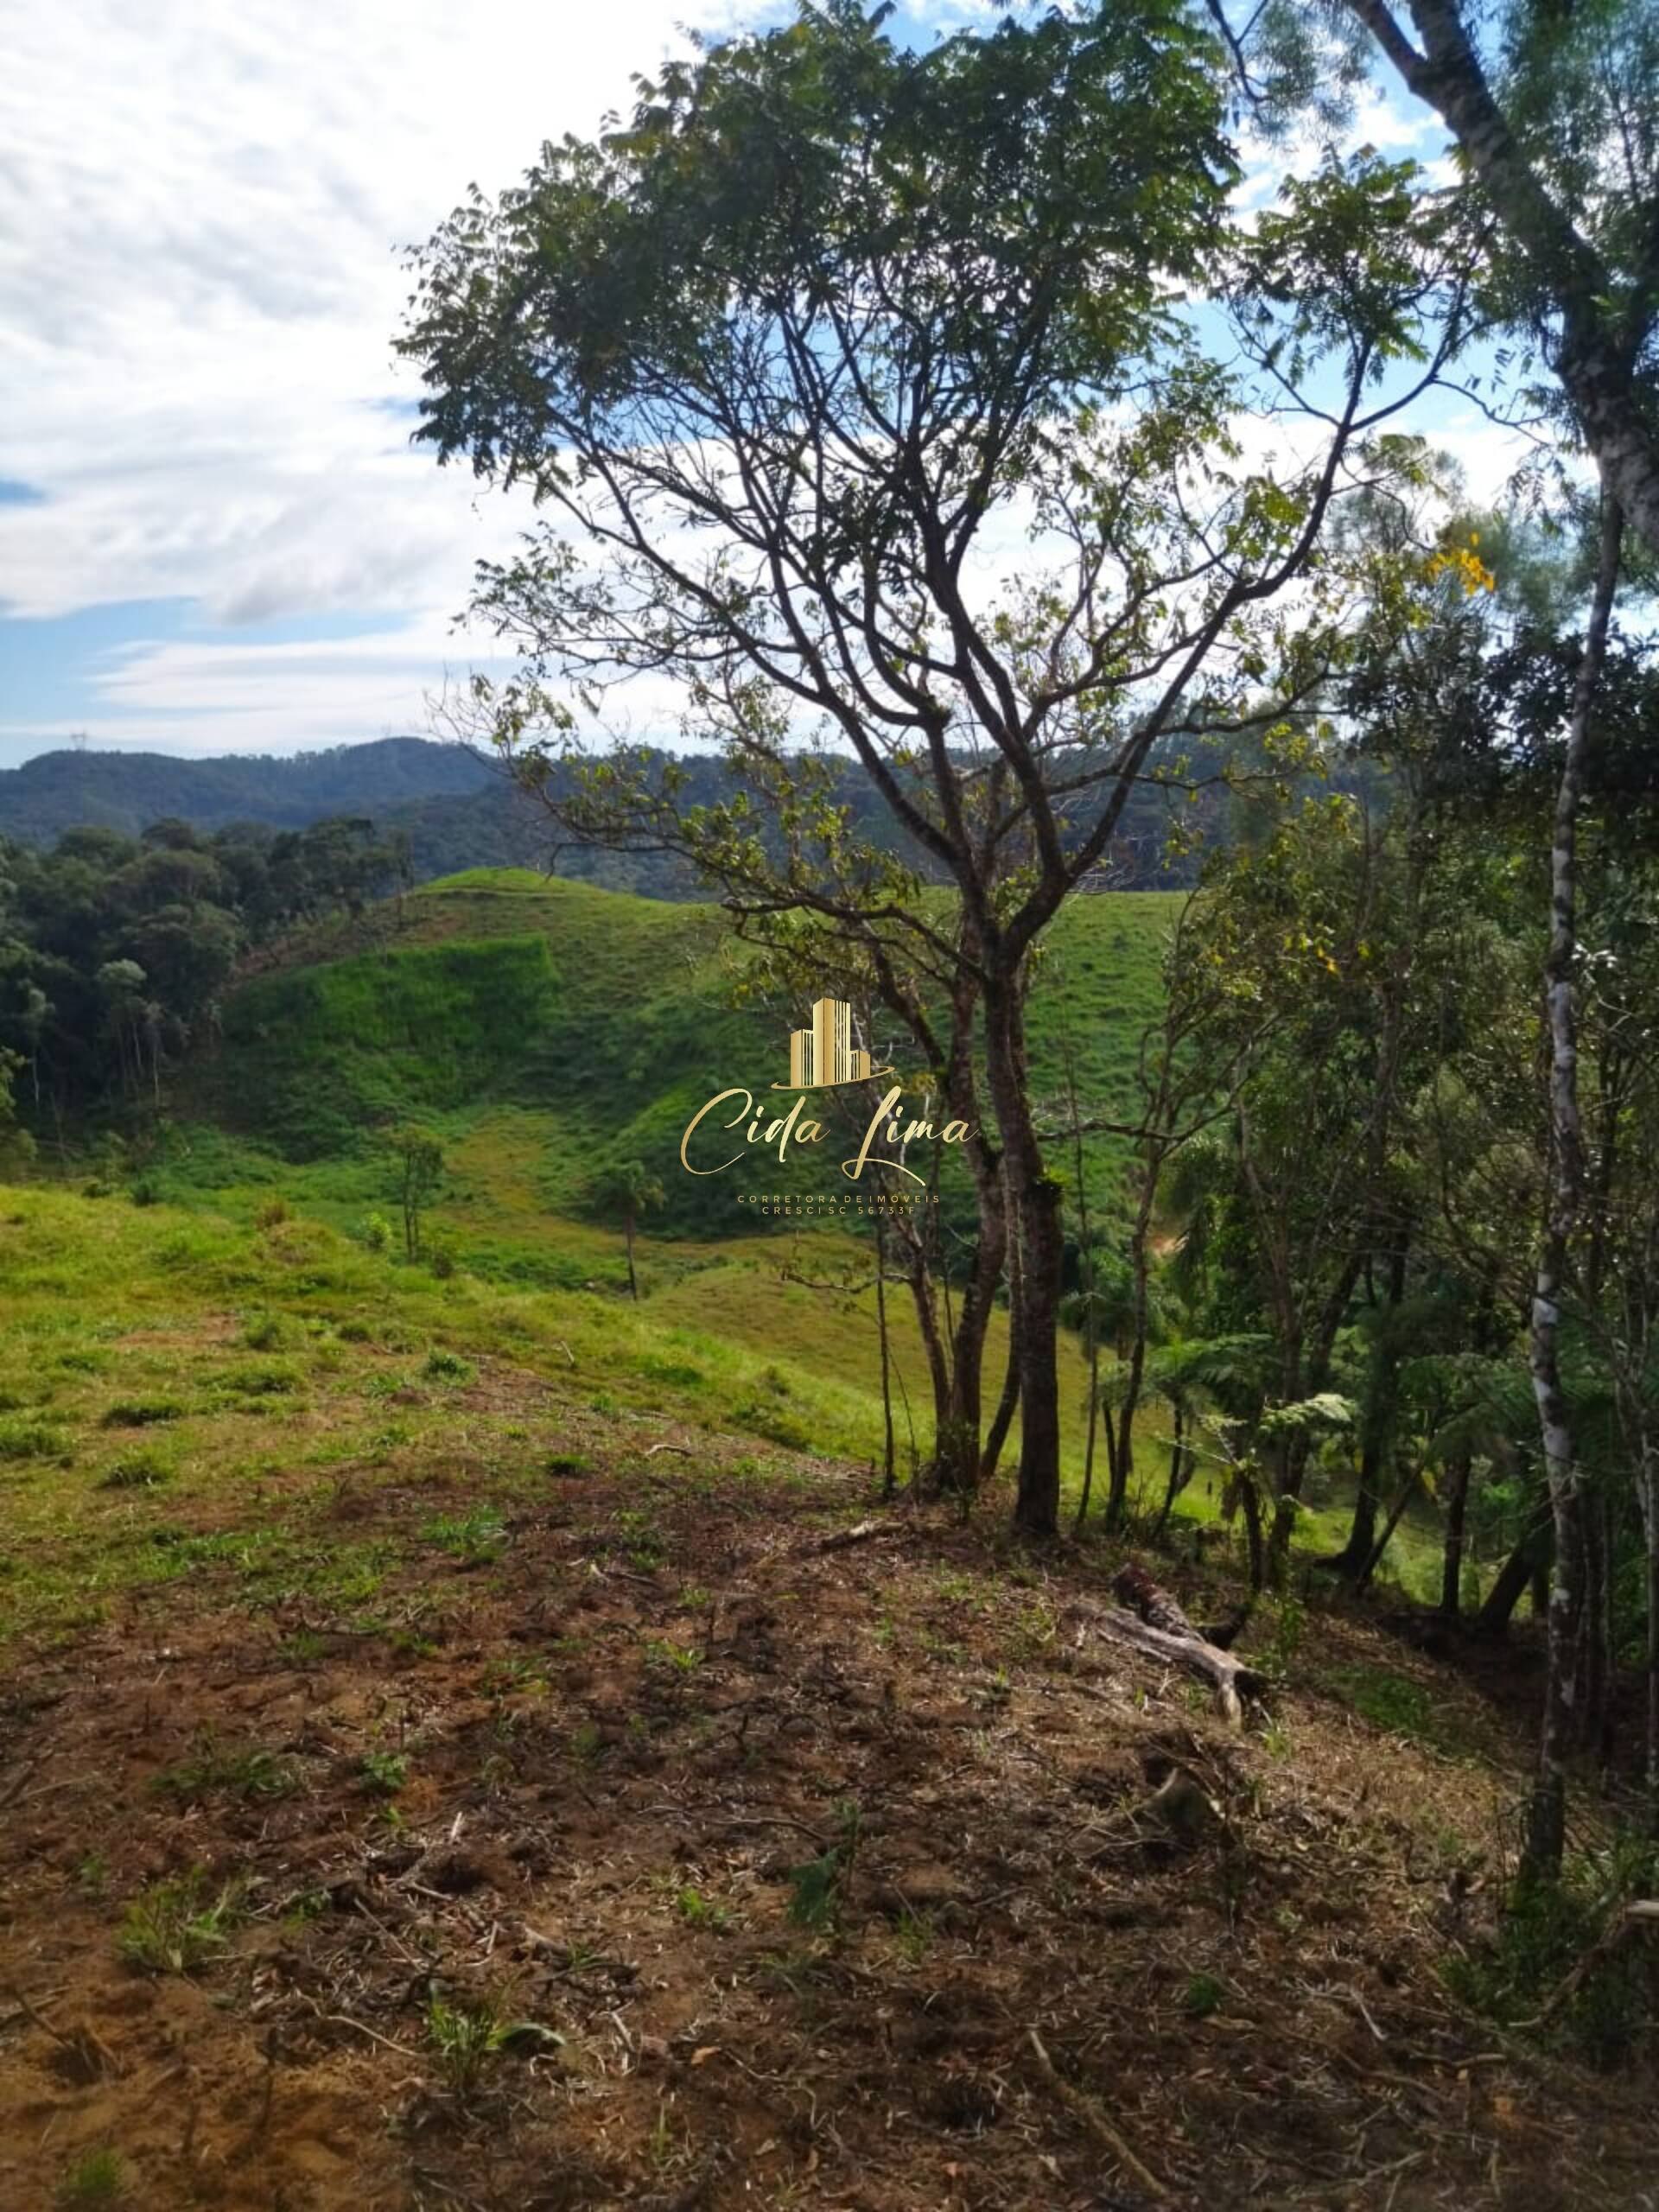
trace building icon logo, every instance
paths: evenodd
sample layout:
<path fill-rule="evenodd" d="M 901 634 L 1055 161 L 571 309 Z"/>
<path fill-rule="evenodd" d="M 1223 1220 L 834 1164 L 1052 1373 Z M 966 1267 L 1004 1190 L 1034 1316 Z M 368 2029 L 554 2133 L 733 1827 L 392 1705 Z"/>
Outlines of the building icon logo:
<path fill-rule="evenodd" d="M 827 1088 L 863 1081 L 888 1070 L 874 1070 L 869 1051 L 853 1044 L 852 1009 L 848 1002 L 823 995 L 813 1003 L 810 1025 L 791 1032 L 790 1041 L 790 1073 L 788 1084 L 773 1084 L 773 1089 L 806 1089 Z"/>
<path fill-rule="evenodd" d="M 683 1131 L 679 1150 L 681 1166 L 692 1176 L 714 1176 L 737 1167 L 757 1146 L 774 1154 L 780 1168 L 807 1147 L 825 1142 L 828 1131 L 806 1093 L 855 1085 L 895 1074 L 892 1065 L 874 1066 L 872 1051 L 854 1042 L 854 1014 L 849 1002 L 824 995 L 813 1003 L 810 1024 L 790 1033 L 790 1081 L 772 1083 L 771 1091 L 795 1091 L 794 1103 L 774 1112 L 749 1087 L 729 1085 L 704 1102 Z M 856 1154 L 839 1162 L 842 1176 L 860 1184 L 867 1167 L 880 1167 L 925 1188 L 927 1179 L 906 1163 L 904 1153 L 909 1143 L 967 1144 L 976 1133 L 972 1124 L 954 1117 L 939 1126 L 926 1113 L 906 1117 L 903 1082 L 892 1082 L 877 1096 L 867 1092 L 855 1117 L 867 1124 Z M 774 1212 L 794 1200 L 748 1193 L 748 1202 Z M 711 1160 L 711 1154 L 734 1145 L 727 1157 Z M 715 1130 L 743 1134 L 720 1140 Z"/>

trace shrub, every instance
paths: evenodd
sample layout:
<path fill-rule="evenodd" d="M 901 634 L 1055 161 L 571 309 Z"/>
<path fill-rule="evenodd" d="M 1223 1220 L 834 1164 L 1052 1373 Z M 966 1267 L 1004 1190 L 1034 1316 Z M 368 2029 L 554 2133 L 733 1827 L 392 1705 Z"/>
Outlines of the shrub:
<path fill-rule="evenodd" d="M 391 1225 L 378 1211 L 372 1211 L 365 1217 L 361 1231 L 363 1241 L 371 1251 L 383 1255 L 390 1249 L 392 1237 Z"/>
<path fill-rule="evenodd" d="M 128 2181 L 124 2162 L 113 2149 L 104 2147 L 84 2153 L 69 2170 L 56 2191 L 57 2212 L 95 2212 L 95 2208 L 115 2208 L 128 2201 Z"/>
<path fill-rule="evenodd" d="M 845 1889 L 862 1836 L 861 1812 L 855 1802 L 848 1799 L 838 1805 L 836 1812 L 840 1837 L 819 1855 L 789 1869 L 786 1878 L 791 1891 L 787 1914 L 791 1922 L 817 1933 L 828 1933 L 836 1927 Z"/>
<path fill-rule="evenodd" d="M 65 1451 L 65 1438 L 62 1430 L 52 1422 L 35 1418 L 22 1417 L 0 1419 L 0 1462 L 61 1457 Z"/>
<path fill-rule="evenodd" d="M 294 1331 L 285 1316 L 266 1309 L 251 1316 L 244 1325 L 241 1341 L 250 1349 L 259 1351 L 280 1350 L 293 1341 Z"/>
<path fill-rule="evenodd" d="M 111 1404 L 100 1417 L 100 1426 L 105 1428 L 139 1427 L 176 1421 L 186 1410 L 179 1401 L 168 1399 L 119 1400 Z"/>
<path fill-rule="evenodd" d="M 359 1775 L 365 1790 L 389 1796 L 395 1796 L 406 1785 L 410 1763 L 406 1755 L 383 1751 L 370 1751 L 363 1756 L 359 1764 Z"/>
<path fill-rule="evenodd" d="M 278 1194 L 261 1203 L 255 1211 L 254 1222 L 257 1229 L 264 1231 L 285 1223 L 289 1217 L 289 1211 L 286 1199 Z"/>
<path fill-rule="evenodd" d="M 1597 1942 L 1612 1929 L 1629 1896 L 1650 1889 L 1659 1871 L 1650 1843 L 1616 1848 L 1605 1862 L 1569 1858 L 1559 1881 L 1522 1878 L 1516 1883 L 1492 1939 L 1486 1945 L 1449 1958 L 1441 1969 L 1447 1985 L 1466 2005 L 1507 2026 L 1536 2019 L 1547 2002 L 1552 2005 L 1549 2035 L 1601 2069 L 1611 2070 L 1636 2056 L 1653 2036 L 1647 1961 L 1639 1944 L 1611 1945 L 1599 1955 Z M 1560 1994 L 1576 1969 L 1583 1976 L 1564 1998 Z"/>
<path fill-rule="evenodd" d="M 153 1884 L 128 1904 L 117 1939 L 118 1952 L 127 1962 L 152 1973 L 186 1973 L 220 1955 L 226 1947 L 238 1913 L 236 1891 L 227 1885 L 212 1902 L 207 1899 L 202 1871 L 196 1868 L 186 1876 Z"/>
<path fill-rule="evenodd" d="M 465 2098 L 474 2091 L 484 2072 L 503 2050 L 508 2030 L 490 2007 L 468 2008 L 449 2005 L 439 1998 L 432 1999 L 428 2014 L 428 2033 L 450 2088 L 458 2098 Z"/>
<path fill-rule="evenodd" d="M 99 1487 L 113 1490 L 154 1487 L 171 1479 L 175 1471 L 171 1459 L 155 1446 L 143 1446 L 127 1452 L 109 1463 L 99 1478 Z"/>

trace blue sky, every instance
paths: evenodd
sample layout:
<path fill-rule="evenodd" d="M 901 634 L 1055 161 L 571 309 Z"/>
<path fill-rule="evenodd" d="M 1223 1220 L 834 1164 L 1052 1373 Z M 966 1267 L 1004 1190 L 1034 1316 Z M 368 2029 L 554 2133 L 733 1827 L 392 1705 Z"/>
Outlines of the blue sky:
<path fill-rule="evenodd" d="M 480 0 L 464 17 L 429 0 L 345 0 L 326 11 L 246 0 L 233 13 L 211 0 L 84 0 L 73 10 L 31 9 L 16 16 L 0 107 L 0 170 L 11 184 L 14 215 L 0 250 L 0 767 L 86 733 L 93 744 L 184 752 L 284 751 L 429 729 L 428 701 L 484 653 L 454 626 L 477 558 L 506 550 L 525 512 L 408 446 L 413 379 L 390 353 L 408 283 L 397 250 L 429 234 L 474 178 L 489 189 L 512 181 L 547 136 L 592 130 L 690 27 L 719 32 L 769 12 L 740 0 L 610 0 L 601 11 Z M 1463 458 L 1477 491 L 1495 490 L 1508 466 L 1503 442 L 1467 404 L 1440 399 L 1423 421 Z M 1442 147 L 1429 118 L 1382 91 L 1363 110 L 1356 136 L 1432 161 Z M 976 0 L 946 0 L 911 11 L 912 35 L 990 15 Z M 1247 206 L 1270 198 L 1286 158 L 1256 159 L 1243 190 Z"/>

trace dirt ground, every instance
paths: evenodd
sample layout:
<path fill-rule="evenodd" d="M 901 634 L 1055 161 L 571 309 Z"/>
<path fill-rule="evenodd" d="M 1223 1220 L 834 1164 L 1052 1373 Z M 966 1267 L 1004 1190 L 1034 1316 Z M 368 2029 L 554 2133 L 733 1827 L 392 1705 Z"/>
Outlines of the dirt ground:
<path fill-rule="evenodd" d="M 563 2212 L 577 2207 L 990 2212 L 990 2208 L 1633 2208 L 1659 2204 L 1659 2131 L 1651 2076 L 1599 2076 L 1465 2014 L 1437 1971 L 1450 1946 L 1478 1942 L 1526 1751 L 1501 1703 L 1370 1625 L 1319 1616 L 1275 1656 L 1258 1625 L 1246 1643 L 1285 1679 L 1243 1735 L 1229 1733 L 1191 1684 L 1103 1644 L 1083 1621 L 1117 1560 L 1099 1548 L 1026 1559 L 1003 1547 L 995 1503 L 975 1530 L 899 1511 L 859 1541 L 835 1542 L 868 1510 L 864 1475 L 777 1455 L 758 1473 L 741 1446 L 671 1435 L 625 1471 L 549 1452 L 543 1499 L 468 1531 L 467 1496 L 340 1487 L 332 1510 L 353 1541 L 444 1510 L 462 1540 L 429 1567 L 398 1568 L 365 1626 L 299 1596 L 251 1607 L 230 1560 L 118 1602 L 72 1645 L 9 1645 L 0 1690 L 0 2207 L 42 2212 L 63 2202 L 248 2212 Z M 1419 1683 L 1451 1749 L 1367 1723 L 1328 1686 L 1379 1660 Z M 129 1960 L 133 1908 L 193 1900 L 194 1962 Z M 1173 1827 L 1143 1808 L 1173 1763 L 1202 1783 L 1189 1820 Z M 105 2147 L 118 2156 L 126 2195 L 93 2195 L 82 2161 Z M 1196 1569 L 1157 1568 L 1200 1609 Z"/>

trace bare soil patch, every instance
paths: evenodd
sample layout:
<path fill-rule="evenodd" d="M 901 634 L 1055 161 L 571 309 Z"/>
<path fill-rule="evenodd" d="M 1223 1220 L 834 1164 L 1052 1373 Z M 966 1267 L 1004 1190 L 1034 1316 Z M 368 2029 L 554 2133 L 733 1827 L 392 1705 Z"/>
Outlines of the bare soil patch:
<path fill-rule="evenodd" d="M 88 2151 L 116 2150 L 135 2206 L 254 2212 L 548 2212 L 611 2205 L 701 2212 L 760 2205 L 876 2212 L 1054 2207 L 1635 2208 L 1653 2202 L 1659 2152 L 1651 2079 L 1606 2078 L 1528 2050 L 1459 2011 L 1436 1970 L 1449 1945 L 1476 1940 L 1527 1751 L 1503 1712 L 1445 1666 L 1357 1622 L 1311 1620 L 1268 1730 L 1225 1731 L 1192 1684 L 1106 1647 L 1084 1624 L 1119 1560 L 1099 1551 L 1024 1559 L 983 1534 L 905 1514 L 856 1545 L 823 1546 L 868 1507 L 861 1474 L 776 1458 L 770 1473 L 688 1432 L 672 1453 L 549 1454 L 542 1493 L 487 1514 L 458 1488 L 341 1493 L 342 1535 L 440 1529 L 363 1617 L 333 1614 L 303 1595 L 251 1609 L 230 1560 L 130 1599 L 71 1649 L 10 1646 L 0 1692 L 0 2205 L 37 2212 Z M 183 1973 L 134 1965 L 118 1948 L 130 1904 L 170 1883 L 221 1918 Z M 1347 1671 L 1386 1666 L 1424 1687 L 1445 1734 L 1421 1742 L 1359 1718 L 1335 1689 Z M 1176 1765 L 1197 1778 L 1209 1809 L 1185 1827 L 1146 1814 L 1151 1790 Z M 468 2080 L 442 2024 L 489 2018 L 497 2033 Z"/>

